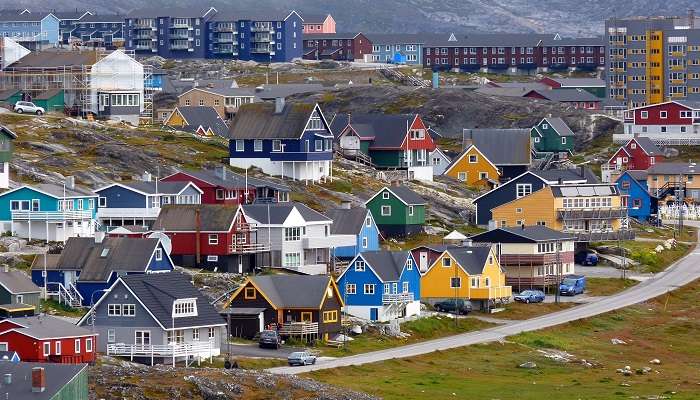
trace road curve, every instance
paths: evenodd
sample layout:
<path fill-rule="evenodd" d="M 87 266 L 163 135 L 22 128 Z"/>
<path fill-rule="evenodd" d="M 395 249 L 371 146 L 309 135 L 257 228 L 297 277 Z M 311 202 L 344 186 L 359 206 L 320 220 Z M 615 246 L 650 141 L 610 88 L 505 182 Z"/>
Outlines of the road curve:
<path fill-rule="evenodd" d="M 444 350 L 481 343 L 497 341 L 519 333 L 538 330 L 585 318 L 591 317 L 639 303 L 662 295 L 700 278 L 700 248 L 694 248 L 690 253 L 662 272 L 647 280 L 631 288 L 617 294 L 589 303 L 565 310 L 530 319 L 515 322 L 478 331 L 445 337 L 398 347 L 350 356 L 321 361 L 314 365 L 295 367 L 280 367 L 268 369 L 269 372 L 280 374 L 296 374 L 319 370 L 378 362 L 396 358 L 412 357 L 440 350 Z"/>

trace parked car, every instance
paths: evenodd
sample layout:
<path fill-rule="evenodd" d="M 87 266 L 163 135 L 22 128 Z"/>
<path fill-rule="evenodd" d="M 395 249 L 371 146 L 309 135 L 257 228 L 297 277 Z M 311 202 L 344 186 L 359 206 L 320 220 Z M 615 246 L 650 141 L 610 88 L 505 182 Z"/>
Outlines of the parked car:
<path fill-rule="evenodd" d="M 259 344 L 260 349 L 266 347 L 271 348 L 278 349 L 281 343 L 281 338 L 277 331 L 271 330 L 265 330 L 260 333 Z"/>
<path fill-rule="evenodd" d="M 545 297 L 544 292 L 537 290 L 525 290 L 520 293 L 513 296 L 514 300 L 525 303 L 538 303 L 544 301 Z"/>
<path fill-rule="evenodd" d="M 299 365 L 311 365 L 316 363 L 316 356 L 311 354 L 307 351 L 302 351 L 296 352 L 291 353 L 288 357 L 288 363 L 290 366 Z"/>
<path fill-rule="evenodd" d="M 575 263 L 580 265 L 587 266 L 596 266 L 599 260 L 597 253 L 590 251 L 586 250 L 580 252 L 575 255 Z"/>
<path fill-rule="evenodd" d="M 436 311 L 441 312 L 449 312 L 458 314 L 462 314 L 466 315 L 472 311 L 472 306 L 470 301 L 466 301 L 462 299 L 450 299 L 438 302 L 434 305 Z"/>
<path fill-rule="evenodd" d="M 584 293 L 586 284 L 586 280 L 584 276 L 576 275 L 566 275 L 560 285 L 559 289 L 561 295 L 567 295 L 572 296 Z"/>
<path fill-rule="evenodd" d="M 37 115 L 41 115 L 45 112 L 44 108 L 37 106 L 33 102 L 19 101 L 14 104 L 14 111 L 21 114 L 24 113 L 32 113 Z"/>

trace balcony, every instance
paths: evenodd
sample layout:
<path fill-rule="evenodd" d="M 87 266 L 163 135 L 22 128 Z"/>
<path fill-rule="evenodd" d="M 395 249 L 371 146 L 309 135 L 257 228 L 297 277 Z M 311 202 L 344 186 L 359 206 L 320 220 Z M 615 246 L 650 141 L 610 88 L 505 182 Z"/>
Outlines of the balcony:
<path fill-rule="evenodd" d="M 469 297 L 473 300 L 488 300 L 510 298 L 512 295 L 512 290 L 511 286 L 499 286 L 501 287 L 470 288 L 469 293 L 470 293 Z"/>
<path fill-rule="evenodd" d="M 627 209 L 624 207 L 608 207 L 604 208 L 585 208 L 577 209 L 565 208 L 557 209 L 557 215 L 559 220 L 569 221 L 578 220 L 608 220 L 626 217 L 627 213 Z"/>
<path fill-rule="evenodd" d="M 170 41 L 171 40 L 185 40 L 192 39 L 192 37 L 190 37 L 188 33 L 174 33 L 169 36 Z"/>
<path fill-rule="evenodd" d="M 252 27 L 251 25 L 251 32 L 264 32 L 275 33 L 275 31 L 273 27 L 271 26 L 257 26 L 253 25 Z"/>
<path fill-rule="evenodd" d="M 188 44 L 171 44 L 170 47 L 171 50 L 188 50 L 190 49 L 190 45 Z"/>
<path fill-rule="evenodd" d="M 237 33 L 235 30 L 236 29 L 232 26 L 227 26 L 223 25 L 221 26 L 217 26 L 213 28 L 213 32 L 218 33 L 222 32 Z"/>
<path fill-rule="evenodd" d="M 148 34 L 138 33 L 140 34 L 136 34 L 133 38 L 135 40 L 156 40 L 155 36 L 151 35 L 153 34 L 147 33 Z"/>
<path fill-rule="evenodd" d="M 70 210 L 66 211 L 11 211 L 11 217 L 13 221 L 54 221 L 59 222 L 69 220 L 91 220 L 93 215 L 91 211 L 75 211 Z"/>
<path fill-rule="evenodd" d="M 237 48 L 233 46 L 215 46 L 211 51 L 215 54 L 226 54 L 237 55 L 238 53 Z M 230 106 L 227 106 L 226 108 L 228 112 L 228 110 Z M 237 110 L 236 106 L 234 108 Z"/>
<path fill-rule="evenodd" d="M 500 264 L 504 266 L 518 266 L 541 265 L 553 264 L 557 263 L 557 253 L 544 253 L 542 254 L 501 254 L 499 260 Z M 565 263 L 574 262 L 574 253 L 571 251 L 561 251 L 559 254 L 559 262 Z"/>
<path fill-rule="evenodd" d="M 142 30 L 146 29 L 151 30 L 151 29 L 155 30 L 156 28 L 154 24 L 152 23 L 137 23 L 133 25 L 133 29 L 138 30 Z"/>
<path fill-rule="evenodd" d="M 563 232 L 573 234 L 576 238 L 576 242 L 597 242 L 606 241 L 629 240 L 634 240 L 635 236 L 634 231 L 630 230 L 606 231 L 576 231 L 564 229 Z"/>
<path fill-rule="evenodd" d="M 142 358 L 178 358 L 182 357 L 187 358 L 191 356 L 198 357 L 211 357 L 219 354 L 220 350 L 216 344 L 212 341 L 196 341 L 187 343 L 177 343 L 162 345 L 149 345 L 129 344 L 119 343 L 107 345 L 107 355 L 112 356 L 130 357 L 133 361 L 133 357 Z"/>
<path fill-rule="evenodd" d="M 156 219 L 160 211 L 160 207 L 155 207 L 153 208 L 98 208 L 97 215 L 97 219 L 108 219 L 112 218 L 116 219 L 121 218 L 126 218 L 130 219 L 134 218 L 141 219 Z"/>
<path fill-rule="evenodd" d="M 278 331 L 280 335 L 287 336 L 295 336 L 318 335 L 318 322 L 291 322 L 280 325 Z"/>
<path fill-rule="evenodd" d="M 386 305 L 391 304 L 414 302 L 414 294 L 410 292 L 407 293 L 383 294 L 382 297 L 382 304 Z"/>
<path fill-rule="evenodd" d="M 140 51 L 155 51 L 155 49 L 153 46 L 149 45 L 136 45 L 134 48 L 135 50 Z"/>
<path fill-rule="evenodd" d="M 328 235 L 330 236 L 314 237 L 304 237 L 302 240 L 302 245 L 305 249 L 324 248 L 332 248 L 348 246 L 353 246 L 357 244 L 357 239 L 355 235 Z"/>
<path fill-rule="evenodd" d="M 214 43 L 232 43 L 236 42 L 235 36 L 231 35 L 220 35 L 218 36 L 213 38 L 212 41 Z"/>
<path fill-rule="evenodd" d="M 194 28 L 189 24 L 191 23 L 173 23 L 168 27 L 171 29 L 188 29 L 190 30 Z"/>
<path fill-rule="evenodd" d="M 229 247 L 229 253 L 234 254 L 247 254 L 263 252 L 270 251 L 270 245 L 263 243 L 232 243 Z"/>

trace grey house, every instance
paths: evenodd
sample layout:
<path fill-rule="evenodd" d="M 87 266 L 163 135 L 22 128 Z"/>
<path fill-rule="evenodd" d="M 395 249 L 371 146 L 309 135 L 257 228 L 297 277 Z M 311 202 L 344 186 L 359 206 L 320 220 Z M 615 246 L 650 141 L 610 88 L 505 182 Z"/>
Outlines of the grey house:
<path fill-rule="evenodd" d="M 79 326 L 92 327 L 99 334 L 97 350 L 115 356 L 122 356 L 152 364 L 158 362 L 192 361 L 219 355 L 221 343 L 225 338 L 225 322 L 206 297 L 193 286 L 188 275 L 174 272 L 167 273 L 121 276 L 108 291 L 78 323 Z"/>
<path fill-rule="evenodd" d="M 41 293 L 41 288 L 34 284 L 29 276 L 18 270 L 11 270 L 7 268 L 0 270 L 0 304 L 0 308 L 8 308 L 3 306 L 11 305 L 13 310 L 18 305 L 29 305 L 36 308 L 40 305 Z"/>

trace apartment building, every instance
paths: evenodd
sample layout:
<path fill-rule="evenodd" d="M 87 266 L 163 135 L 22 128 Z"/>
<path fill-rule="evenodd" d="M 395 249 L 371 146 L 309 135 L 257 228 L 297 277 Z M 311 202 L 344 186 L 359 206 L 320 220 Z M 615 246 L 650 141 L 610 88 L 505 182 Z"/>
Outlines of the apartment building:
<path fill-rule="evenodd" d="M 11 38 L 23 46 L 31 50 L 39 50 L 44 48 L 56 46 L 59 41 L 59 19 L 53 13 L 41 12 L 32 12 L 26 9 L 4 9 L 0 11 L 0 36 Z"/>
<path fill-rule="evenodd" d="M 608 51 L 606 64 L 608 97 L 621 102 L 630 109 L 675 100 L 700 101 L 700 20 L 691 9 L 687 16 L 612 18 L 606 21 L 605 28 Z"/>

